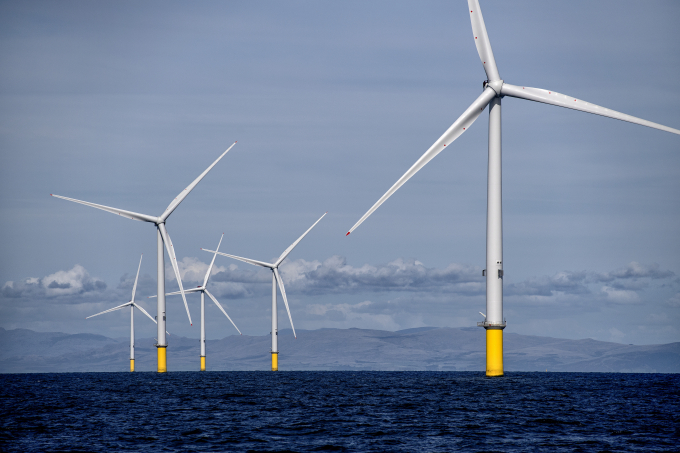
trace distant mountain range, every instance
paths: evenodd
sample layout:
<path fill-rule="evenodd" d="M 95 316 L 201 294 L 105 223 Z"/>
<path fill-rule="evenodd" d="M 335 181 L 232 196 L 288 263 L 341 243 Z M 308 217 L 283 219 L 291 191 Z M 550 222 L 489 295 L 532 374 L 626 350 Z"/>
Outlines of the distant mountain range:
<path fill-rule="evenodd" d="M 441 371 L 483 371 L 485 367 L 485 335 L 481 328 L 443 328 L 425 327 L 394 332 L 363 329 L 322 329 L 310 331 L 299 330 L 297 341 L 290 330 L 279 332 L 279 370 L 418 370 Z M 600 372 L 631 372 L 680 373 L 680 342 L 661 345 L 637 346 L 591 340 L 570 340 L 506 333 L 504 337 L 505 371 Z M 0 328 L 0 373 L 129 371 L 129 339 L 110 339 L 102 335 L 35 332 L 27 329 L 7 330 Z M 239 336 L 235 335 L 218 340 L 207 340 L 207 370 L 268 370 L 270 366 L 270 336 Z M 169 371 L 193 371 L 199 369 L 199 343 L 197 339 L 173 336 L 169 338 L 168 365 Z M 156 371 L 156 354 L 153 337 L 136 340 L 136 371 Z"/>

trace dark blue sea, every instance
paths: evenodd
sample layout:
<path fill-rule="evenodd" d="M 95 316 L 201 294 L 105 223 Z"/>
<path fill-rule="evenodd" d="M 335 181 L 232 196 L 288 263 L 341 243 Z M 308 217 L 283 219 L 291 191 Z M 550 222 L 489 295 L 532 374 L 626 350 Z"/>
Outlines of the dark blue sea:
<path fill-rule="evenodd" d="M 657 374 L 543 373 L 510 373 L 500 378 L 488 378 L 477 372 L 338 372 L 233 372 L 115 373 L 31 374 L 0 375 L 0 450 L 5 452 L 116 451 L 328 451 L 391 452 L 436 451 L 517 452 L 680 451 L 680 375 Z"/>

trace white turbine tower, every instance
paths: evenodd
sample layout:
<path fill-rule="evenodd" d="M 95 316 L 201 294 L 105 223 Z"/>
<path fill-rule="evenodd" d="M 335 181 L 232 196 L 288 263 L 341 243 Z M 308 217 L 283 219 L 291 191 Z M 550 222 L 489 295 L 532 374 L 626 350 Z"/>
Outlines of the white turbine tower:
<path fill-rule="evenodd" d="M 298 244 L 319 222 L 328 213 L 326 212 L 304 233 L 292 244 L 286 249 L 274 263 L 269 263 L 232 255 L 212 250 L 202 249 L 203 250 L 245 262 L 250 264 L 267 268 L 272 269 L 272 328 L 271 332 L 272 342 L 271 352 L 272 358 L 272 371 L 278 371 L 278 340 L 277 342 L 278 330 L 277 301 L 277 283 L 282 295 L 294 335 L 296 339 L 295 331 L 291 315 L 283 282 L 278 271 L 279 266 Z"/>
<path fill-rule="evenodd" d="M 206 371 L 206 349 L 205 344 L 206 340 L 205 333 L 205 294 L 209 297 L 225 315 L 240 334 L 242 334 L 238 328 L 222 306 L 210 292 L 206 288 L 210 277 L 217 253 L 216 251 L 204 278 L 203 284 L 195 288 L 186 289 L 184 293 L 201 292 L 201 328 L 200 349 L 200 371 Z M 179 290 L 178 292 L 166 293 L 166 296 L 180 294 Z M 219 250 L 224 233 L 222 236 L 218 244 L 217 250 Z M 153 298 L 158 297 L 155 295 L 153 296 L 149 296 L 149 298 Z"/>
<path fill-rule="evenodd" d="M 507 96 L 539 102 L 582 111 L 679 134 L 679 130 L 621 113 L 552 91 L 508 84 L 500 77 L 485 26 L 478 0 L 468 0 L 474 40 L 487 77 L 482 93 L 452 125 L 380 199 L 369 209 L 349 231 L 347 235 L 351 233 L 398 189 L 426 164 L 467 130 L 481 114 L 485 107 L 489 104 L 489 136 L 488 155 L 486 265 L 486 320 L 477 324 L 486 328 L 487 353 L 486 374 L 490 376 L 503 376 L 503 338 L 502 331 L 506 326 L 502 306 L 503 290 L 502 219 L 501 186 L 501 98 Z"/>
<path fill-rule="evenodd" d="M 135 295 L 143 254 L 140 258 L 138 269 L 133 286 L 131 299 L 129 302 L 88 317 L 85 319 L 88 319 L 102 314 L 119 310 L 129 306 L 130 308 L 130 371 L 134 373 L 135 363 L 135 353 L 134 349 L 135 345 L 134 322 L 134 308 L 138 309 L 150 319 L 157 324 L 156 320 L 147 313 L 142 307 L 135 303 Z"/>
<path fill-rule="evenodd" d="M 164 255 L 163 246 L 165 244 L 184 302 L 186 311 L 191 325 L 192 323 L 183 288 L 173 245 L 165 226 L 166 220 L 193 189 L 236 143 L 236 141 L 225 151 L 202 173 L 173 200 L 159 217 L 147 215 L 105 206 L 52 194 L 52 196 L 96 208 L 134 220 L 152 223 L 157 227 L 157 282 L 159 295 L 157 304 L 158 336 L 157 353 L 158 361 L 157 372 L 167 372 L 167 359 L 166 355 L 167 341 L 165 336 L 166 330 L 165 277 Z"/>

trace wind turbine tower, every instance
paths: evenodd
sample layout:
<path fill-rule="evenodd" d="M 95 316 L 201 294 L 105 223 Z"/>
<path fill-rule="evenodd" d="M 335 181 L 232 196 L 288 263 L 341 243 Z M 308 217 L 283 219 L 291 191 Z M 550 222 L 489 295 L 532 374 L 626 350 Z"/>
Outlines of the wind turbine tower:
<path fill-rule="evenodd" d="M 274 263 L 269 263 L 241 257 L 220 252 L 204 249 L 203 250 L 245 262 L 254 265 L 269 268 L 272 272 L 272 323 L 271 338 L 272 344 L 271 348 L 272 364 L 272 371 L 278 371 L 278 323 L 277 300 L 277 283 L 282 295 L 294 335 L 296 339 L 295 331 L 291 315 L 283 282 L 278 271 L 279 266 L 298 244 L 320 221 L 328 213 L 326 212 L 304 233 L 292 244 L 286 249 Z"/>
<path fill-rule="evenodd" d="M 433 158 L 465 132 L 474 122 L 485 108 L 489 106 L 487 197 L 486 266 L 483 274 L 486 278 L 486 320 L 477 324 L 486 329 L 486 376 L 502 376 L 504 372 L 503 365 L 503 329 L 507 326 L 503 314 L 503 271 L 502 196 L 501 147 L 501 98 L 508 96 L 582 111 L 649 127 L 680 135 L 680 130 L 675 129 L 605 108 L 553 91 L 508 84 L 500 76 L 494 57 L 478 0 L 468 0 L 468 9 L 471 20 L 474 41 L 487 77 L 483 85 L 483 92 L 453 124 L 377 202 L 369 209 L 349 231 L 347 235 L 352 232 L 407 181 Z"/>
<path fill-rule="evenodd" d="M 91 316 L 87 317 L 87 319 L 106 313 L 119 310 L 129 306 L 130 308 L 130 371 L 134 373 L 135 365 L 135 344 L 134 321 L 134 308 L 138 309 L 150 319 L 157 324 L 156 320 L 147 313 L 142 307 L 135 303 L 135 296 L 137 283 L 142 261 L 143 255 L 140 258 L 138 269 L 133 286 L 131 299 L 129 302 Z"/>
<path fill-rule="evenodd" d="M 236 141 L 225 151 L 202 173 L 173 200 L 162 214 L 158 217 L 110 207 L 52 194 L 52 196 L 99 209 L 134 220 L 152 223 L 156 226 L 157 232 L 157 294 L 159 295 L 157 303 L 157 318 L 158 330 L 157 339 L 157 372 L 167 372 L 167 361 L 166 350 L 167 346 L 166 331 L 165 277 L 164 252 L 164 244 L 168 253 L 182 296 L 190 324 L 192 323 L 180 275 L 174 248 L 165 225 L 168 218 L 193 189 L 236 143 Z"/>
<path fill-rule="evenodd" d="M 215 260 L 217 254 L 215 253 L 204 278 L 203 284 L 194 288 L 185 290 L 185 293 L 200 292 L 201 296 L 201 319 L 200 358 L 200 371 L 206 371 L 206 351 L 205 320 L 205 294 L 209 297 L 225 315 L 240 334 L 241 332 L 222 306 L 212 294 L 206 288 Z M 181 294 L 178 290 L 177 292 L 167 293 L 165 296 Z M 218 244 L 217 250 L 219 250 L 224 234 L 223 234 Z M 153 298 L 158 297 L 155 295 L 153 296 L 149 296 L 149 298 Z"/>

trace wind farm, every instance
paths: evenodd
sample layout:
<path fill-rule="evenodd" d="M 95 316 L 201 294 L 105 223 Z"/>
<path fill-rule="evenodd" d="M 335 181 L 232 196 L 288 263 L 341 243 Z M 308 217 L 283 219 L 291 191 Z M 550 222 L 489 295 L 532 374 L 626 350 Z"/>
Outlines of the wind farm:
<path fill-rule="evenodd" d="M 501 77 L 478 3 L 472 2 L 468 12 L 477 52 L 486 74 L 482 93 L 455 123 L 379 201 L 350 231 L 352 231 L 399 187 L 432 158 L 460 137 L 482 113 L 486 106 L 490 105 L 490 112 L 497 111 L 490 124 L 489 137 L 489 159 L 487 179 L 487 254 L 485 266 L 479 271 L 484 275 L 486 290 L 486 314 L 481 326 L 485 327 L 491 357 L 497 357 L 486 364 L 491 373 L 502 373 L 502 331 L 506 325 L 503 309 L 503 275 L 504 271 L 503 248 L 503 225 L 501 201 L 500 128 L 499 123 L 500 107 L 495 105 L 503 98 L 515 98 L 534 101 L 538 103 L 554 105 L 647 126 L 651 128 L 674 132 L 672 128 L 628 115 L 552 91 L 506 83 Z M 178 294 L 182 294 L 190 324 L 191 319 L 183 285 L 176 266 L 178 257 L 171 258 L 171 263 L 180 288 Z M 384 257 L 386 253 L 373 246 L 371 255 Z M 157 245 L 162 237 L 162 225 L 158 226 Z M 363 256 L 369 256 L 367 247 L 359 247 Z M 168 236 L 167 241 L 163 241 L 170 255 L 170 241 Z M 616 289 L 607 289 L 605 294 L 616 295 Z M 356 255 L 357 246 L 350 246 L 349 250 Z M 384 247 L 386 235 L 378 239 Z M 345 251 L 337 248 L 330 253 Z M 432 257 L 432 251 L 423 252 Z M 355 193 L 352 199 L 360 200 Z M 415 215 L 412 222 L 417 222 Z M 461 73 L 466 68 L 460 68 Z M 69 199 L 77 202 L 81 200 Z"/>
<path fill-rule="evenodd" d="M 167 360 L 166 349 L 168 345 L 166 337 L 165 270 L 164 244 L 168 253 L 184 303 L 189 321 L 192 325 L 191 317 L 182 284 L 174 248 L 169 235 L 165 226 L 166 221 L 171 214 L 213 167 L 235 146 L 235 142 L 225 151 L 202 173 L 188 186 L 174 198 L 162 214 L 158 217 L 110 207 L 53 194 L 51 196 L 103 210 L 129 219 L 146 222 L 153 223 L 157 230 L 157 287 L 158 291 L 157 314 L 157 369 L 159 373 L 167 372 Z"/>
<path fill-rule="evenodd" d="M 0 396 L 4 433 L 0 438 L 0 452 L 149 450 L 280 451 L 675 451 L 680 398 L 668 389 L 680 388 L 680 197 L 680 153 L 678 91 L 672 80 L 680 68 L 680 3 L 667 1 L 574 0 L 569 2 L 478 0 L 299 2 L 166 2 L 62 2 L 5 2 L 0 5 L 0 113 L 2 153 L 0 203 Z M 410 168 L 409 179 L 347 236 L 349 228 Z M 81 204 L 154 225 L 145 228 L 74 206 Z M 135 304 L 166 329 L 164 334 L 139 317 Z M 144 254 L 148 268 L 132 277 L 132 261 Z M 219 157 L 235 139 L 248 150 Z M 169 201 L 198 174 L 204 179 Z M 69 204 L 54 200 L 50 192 L 68 196 Z M 176 209 L 190 190 L 193 198 Z"/>
<path fill-rule="evenodd" d="M 297 338 L 286 294 L 284 285 L 278 270 L 279 266 L 300 242 L 327 214 L 326 212 L 279 256 L 275 263 L 270 263 L 232 255 L 221 252 L 204 249 L 203 250 L 214 254 L 213 261 L 217 254 L 244 262 L 253 265 L 270 269 L 272 272 L 272 291 L 271 314 L 271 371 L 278 371 L 278 356 L 279 352 L 278 345 L 278 319 L 277 296 L 277 283 L 282 296 L 289 319 L 294 337 Z"/>

